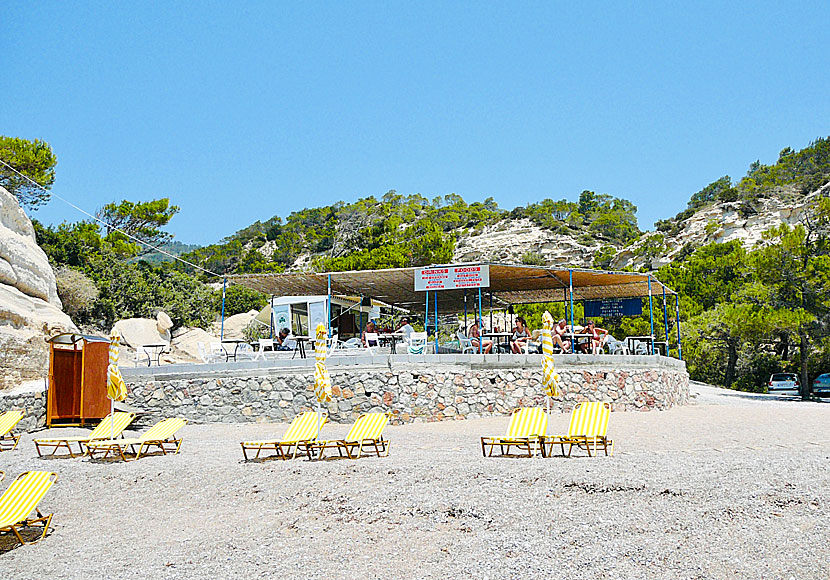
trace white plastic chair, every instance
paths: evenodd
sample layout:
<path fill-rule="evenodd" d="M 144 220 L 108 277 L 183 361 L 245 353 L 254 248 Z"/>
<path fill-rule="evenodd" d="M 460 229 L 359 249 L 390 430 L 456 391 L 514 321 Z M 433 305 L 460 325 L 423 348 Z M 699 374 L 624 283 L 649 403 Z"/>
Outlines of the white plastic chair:
<path fill-rule="evenodd" d="M 466 337 L 461 331 L 457 332 L 457 337 L 463 354 L 469 352 L 473 354 L 477 353 L 476 347 L 474 347 L 470 338 Z"/>
<path fill-rule="evenodd" d="M 223 359 L 226 361 L 228 360 L 228 353 L 220 342 L 211 342 L 210 345 L 209 355 L 213 360 L 214 362 Z"/>
<path fill-rule="evenodd" d="M 365 333 L 366 349 L 369 350 L 370 354 L 374 355 L 374 352 L 372 344 L 374 342 L 375 346 L 379 346 L 379 340 L 378 333 Z"/>
<path fill-rule="evenodd" d="M 248 343 L 239 343 L 236 348 L 236 360 L 256 360 L 257 354 L 254 350 L 252 345 Z"/>
<path fill-rule="evenodd" d="M 409 337 L 408 348 L 408 354 L 418 355 L 425 354 L 427 342 L 427 332 L 412 332 Z"/>
<path fill-rule="evenodd" d="M 273 352 L 275 351 L 274 340 L 269 338 L 267 339 L 260 338 L 258 341 L 258 350 L 255 357 L 255 360 L 261 358 L 262 360 L 266 360 L 265 354 L 265 350 L 269 349 Z"/>

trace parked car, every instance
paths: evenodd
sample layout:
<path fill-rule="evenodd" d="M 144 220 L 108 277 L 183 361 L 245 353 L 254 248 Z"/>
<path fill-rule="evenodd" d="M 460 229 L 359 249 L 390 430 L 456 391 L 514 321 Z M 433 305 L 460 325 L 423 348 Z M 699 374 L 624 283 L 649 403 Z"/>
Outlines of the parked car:
<path fill-rule="evenodd" d="M 830 373 L 825 373 L 820 375 L 814 379 L 812 387 L 812 393 L 818 396 L 826 396 L 830 395 Z"/>
<path fill-rule="evenodd" d="M 771 394 L 779 394 L 798 395 L 800 392 L 800 381 L 797 375 L 793 373 L 776 373 L 771 376 L 768 385 L 768 392 Z"/>

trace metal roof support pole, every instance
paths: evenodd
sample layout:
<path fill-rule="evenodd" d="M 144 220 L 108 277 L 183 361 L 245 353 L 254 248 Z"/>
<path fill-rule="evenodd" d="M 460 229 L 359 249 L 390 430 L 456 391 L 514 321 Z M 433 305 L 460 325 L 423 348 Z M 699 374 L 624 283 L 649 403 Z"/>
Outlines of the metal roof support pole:
<path fill-rule="evenodd" d="M 574 315 L 573 292 L 573 271 L 569 269 L 569 286 L 570 308 L 570 319 L 571 331 L 572 335 L 575 332 L 574 327 Z"/>
<path fill-rule="evenodd" d="M 479 329 L 479 344 L 480 354 L 483 354 L 483 339 L 481 335 L 481 326 L 478 319 L 481 317 L 482 309 L 482 295 L 481 286 L 478 289 L 478 317 L 475 322 Z"/>
<path fill-rule="evenodd" d="M 426 293 L 425 310 L 424 329 L 428 337 L 429 323 L 428 319 L 429 311 L 429 292 L 427 289 Z"/>
<path fill-rule="evenodd" d="M 682 353 L 681 338 L 681 334 L 679 314 L 679 296 L 677 293 L 675 296 L 676 300 L 675 311 L 676 316 L 677 334 L 678 356 L 681 361 L 683 360 Z"/>
<path fill-rule="evenodd" d="M 273 339 L 274 337 L 274 328 L 275 324 L 273 310 L 273 303 L 274 295 L 272 294 L 270 302 L 270 310 L 271 308 L 270 317 L 270 338 Z"/>
<path fill-rule="evenodd" d="M 667 353 L 666 354 L 668 357 L 669 351 L 669 332 L 667 311 L 666 296 L 665 287 L 663 284 L 663 299 L 664 321 L 665 337 Z"/>
<path fill-rule="evenodd" d="M 438 354 L 437 353 L 438 343 L 438 299 L 437 301 L 438 294 L 437 290 L 434 294 L 434 306 L 435 324 L 434 329 L 435 327 L 435 334 L 434 353 Z"/>
<path fill-rule="evenodd" d="M 490 318 L 490 330 L 493 331 L 493 311 L 492 296 L 492 292 L 490 292 L 489 295 Z"/>
<path fill-rule="evenodd" d="M 649 301 L 651 337 L 651 354 L 654 355 L 654 330 L 653 307 L 652 290 L 651 281 L 651 277 L 649 273 L 648 278 L 648 293 Z"/>
<path fill-rule="evenodd" d="M 327 289 L 327 324 L 328 330 L 327 334 L 328 338 L 332 338 L 331 319 L 331 302 L 332 304 L 331 295 L 331 274 L 328 274 Z"/>
<path fill-rule="evenodd" d="M 467 292 L 465 288 L 464 293 L 464 332 L 465 336 L 468 328 L 467 321 Z"/>
<path fill-rule="evenodd" d="M 358 308 L 359 312 L 359 332 L 362 338 L 363 328 L 363 310 L 362 312 L 363 304 L 363 294 L 361 294 L 360 297 L 360 303 Z"/>
<path fill-rule="evenodd" d="M 224 329 L 225 309 L 226 291 L 227 277 L 223 278 L 222 297 L 222 309 L 221 318 L 220 337 L 220 341 L 224 339 Z"/>

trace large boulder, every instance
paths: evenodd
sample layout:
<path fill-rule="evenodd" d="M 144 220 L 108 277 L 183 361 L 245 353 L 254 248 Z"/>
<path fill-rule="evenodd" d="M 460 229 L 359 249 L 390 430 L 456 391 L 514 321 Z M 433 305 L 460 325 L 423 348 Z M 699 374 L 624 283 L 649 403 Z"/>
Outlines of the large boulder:
<path fill-rule="evenodd" d="M 170 330 L 168 329 L 162 331 L 157 320 L 153 319 L 136 318 L 117 320 L 112 330 L 118 332 L 122 338 L 123 343 L 134 348 L 141 346 L 155 344 L 169 344 L 171 340 Z"/>
<path fill-rule="evenodd" d="M 20 207 L 15 197 L 0 186 L 0 389 L 14 386 L 22 381 L 44 377 L 48 371 L 48 346 L 44 339 L 60 332 L 76 332 L 77 328 L 61 309 L 54 273 L 43 250 L 37 245 L 32 223 Z"/>
<path fill-rule="evenodd" d="M 248 312 L 236 314 L 225 318 L 224 323 L 224 333 L 223 338 L 228 339 L 245 339 L 243 331 L 249 326 L 259 313 L 256 309 Z M 222 321 L 213 323 L 212 330 L 214 335 L 219 336 L 222 332 Z"/>

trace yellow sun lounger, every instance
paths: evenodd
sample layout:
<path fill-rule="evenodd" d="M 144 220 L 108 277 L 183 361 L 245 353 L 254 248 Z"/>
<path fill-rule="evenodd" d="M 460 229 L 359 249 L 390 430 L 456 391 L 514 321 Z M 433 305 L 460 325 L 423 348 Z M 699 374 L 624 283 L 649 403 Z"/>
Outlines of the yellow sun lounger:
<path fill-rule="evenodd" d="M 36 471 L 28 471 L 19 475 L 0 498 L 0 533 L 12 532 L 22 544 L 33 544 L 44 538 L 48 530 L 53 514 L 44 517 L 38 509 L 38 504 L 53 484 L 57 481 L 58 477 L 55 473 Z M 40 523 L 43 527 L 43 533 L 37 540 L 30 542 L 25 541 L 21 535 L 19 528 L 24 527 L 33 527 Z M 30 518 L 33 511 L 37 514 L 37 518 Z"/>
<path fill-rule="evenodd" d="M 14 450 L 19 442 L 21 435 L 14 435 L 11 431 L 23 418 L 25 414 L 23 410 L 10 410 L 0 415 L 0 451 Z"/>
<path fill-rule="evenodd" d="M 548 416 L 544 408 L 536 407 L 534 408 L 518 408 L 513 411 L 505 436 L 481 437 L 482 452 L 484 456 L 492 456 L 493 449 L 499 447 L 501 455 L 509 454 L 511 446 L 527 450 L 528 457 L 532 457 L 537 449 L 541 450 L 540 438 L 546 434 Z M 486 452 L 489 446 L 489 453 Z"/>
<path fill-rule="evenodd" d="M 554 445 L 560 444 L 562 455 L 565 455 L 564 445 L 569 445 L 567 455 L 569 457 L 574 446 L 585 449 L 589 456 L 596 455 L 598 449 L 602 449 L 606 455 L 613 455 L 613 441 L 606 438 L 610 412 L 610 404 L 605 402 L 583 402 L 577 404 L 571 415 L 568 432 L 566 436 L 543 437 L 543 444 L 548 446 L 546 455 L 551 455 Z"/>
<path fill-rule="evenodd" d="M 166 455 L 168 451 L 175 453 L 179 452 L 182 440 L 175 437 L 176 432 L 186 425 L 187 420 L 179 418 L 169 418 L 161 421 L 136 438 L 114 439 L 95 441 L 90 441 L 87 445 L 89 456 L 94 457 L 97 452 L 103 452 L 102 458 L 108 457 L 110 453 L 120 456 L 122 460 L 128 461 L 125 451 L 128 447 L 135 455 L 134 459 L 139 459 L 145 448 L 158 447 Z"/>
<path fill-rule="evenodd" d="M 305 443 L 306 451 L 310 459 L 314 458 L 314 452 L 319 451 L 318 459 L 322 459 L 325 449 L 337 448 L 341 457 L 345 456 L 351 459 L 357 459 L 365 452 L 372 452 L 379 457 L 388 455 L 390 443 L 382 437 L 382 433 L 392 416 L 390 412 L 361 413 L 345 438 L 340 440 L 328 440 L 314 441 Z"/>
<path fill-rule="evenodd" d="M 247 462 L 248 458 L 247 451 L 256 449 L 256 454 L 252 459 L 260 459 L 260 453 L 265 450 L 272 450 L 276 452 L 275 456 L 282 459 L 295 458 L 300 446 L 305 443 L 316 439 L 321 427 L 328 421 L 328 412 L 309 412 L 300 414 L 294 418 L 282 439 L 241 442 L 244 457 Z"/>
<path fill-rule="evenodd" d="M 91 431 L 87 435 L 52 438 L 40 438 L 34 439 L 38 455 L 42 457 L 41 447 L 51 448 L 51 452 L 48 457 L 56 456 L 57 449 L 66 447 L 70 457 L 75 457 L 70 445 L 72 443 L 77 443 L 79 448 L 78 456 L 86 453 L 84 446 L 89 442 L 95 440 L 104 440 L 121 436 L 123 432 L 135 417 L 135 413 L 117 412 L 113 415 L 108 415 Z M 65 457 L 64 454 L 58 457 Z"/>

